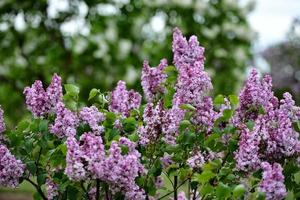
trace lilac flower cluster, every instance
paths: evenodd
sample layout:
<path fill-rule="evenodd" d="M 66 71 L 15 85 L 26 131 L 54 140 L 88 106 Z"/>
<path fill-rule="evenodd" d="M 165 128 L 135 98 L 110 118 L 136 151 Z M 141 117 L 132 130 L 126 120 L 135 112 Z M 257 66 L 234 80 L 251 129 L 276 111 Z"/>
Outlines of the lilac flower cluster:
<path fill-rule="evenodd" d="M 91 132 L 85 133 L 80 137 L 80 142 L 77 142 L 76 138 L 72 137 L 68 137 L 66 143 L 68 151 L 67 150 L 66 164 L 65 174 L 72 180 L 78 181 L 86 179 L 92 175 L 90 171 L 93 167 L 94 162 L 99 162 L 103 160 L 105 156 L 104 146 L 101 137 L 96 135 Z"/>
<path fill-rule="evenodd" d="M 197 151 L 187 160 L 187 164 L 193 169 L 201 169 L 204 163 L 205 163 L 205 159 L 203 154 L 201 153 L 203 152 Z"/>
<path fill-rule="evenodd" d="M 93 106 L 89 107 L 83 107 L 79 114 L 80 119 L 85 123 L 89 124 L 89 125 L 92 130 L 93 131 L 98 133 L 102 133 L 104 131 L 104 127 L 99 125 L 99 123 L 105 120 L 105 118 L 104 114 L 98 111 L 97 107 Z"/>
<path fill-rule="evenodd" d="M 162 101 L 159 101 L 155 108 L 153 103 L 149 103 L 147 104 L 145 109 L 144 110 L 143 118 L 146 125 L 140 127 L 138 131 L 139 132 L 140 140 L 140 144 L 145 145 L 149 144 L 150 143 L 154 143 L 158 140 L 162 133 L 162 129 L 161 125 L 164 115 L 164 111 L 162 103 Z"/>
<path fill-rule="evenodd" d="M 46 181 L 46 185 L 45 183 L 47 194 L 47 198 L 48 200 L 52 200 L 59 195 L 58 191 L 58 187 L 57 184 L 54 183 L 53 180 L 52 180 L 48 178 Z"/>
<path fill-rule="evenodd" d="M 62 92 L 61 79 L 56 73 L 52 78 L 51 84 L 49 86 L 46 90 L 47 91 L 44 90 L 42 82 L 38 80 L 34 82 L 34 83 L 31 87 L 27 87 L 25 88 L 23 93 L 25 94 L 26 103 L 27 107 L 32 113 L 35 117 L 42 117 L 50 112 L 54 111 L 56 107 L 56 104 L 62 100 Z"/>
<path fill-rule="evenodd" d="M 283 157 L 288 157 L 299 154 L 300 150 L 300 142 L 298 139 L 299 135 L 293 128 L 293 123 L 299 119 L 300 108 L 295 106 L 295 102 L 292 100 L 292 96 L 288 93 L 283 94 L 284 98 L 279 102 L 276 97 L 274 97 L 272 90 L 271 78 L 266 75 L 262 81 L 259 80 L 256 70 L 253 70 L 245 86 L 240 95 L 240 99 L 241 103 L 233 120 L 237 126 L 241 128 L 240 135 L 239 148 L 235 156 L 237 163 L 237 168 L 244 171 L 252 171 L 259 168 L 259 163 L 264 160 L 269 161 L 277 160 Z M 245 129 L 244 121 L 248 120 L 254 120 L 254 127 L 252 131 Z M 264 108 L 265 112 L 259 112 L 258 107 Z"/>
<path fill-rule="evenodd" d="M 84 180 L 88 178 L 96 179 L 96 178 L 109 184 L 112 193 L 121 192 L 125 195 L 126 199 L 139 200 L 144 199 L 144 191 L 136 185 L 135 178 L 145 171 L 139 160 L 140 154 L 135 148 L 136 144 L 124 137 L 120 138 L 119 142 L 114 141 L 111 143 L 108 157 L 106 155 L 103 143 L 101 137 L 91 133 L 85 133 L 80 138 L 78 143 L 74 137 L 69 137 L 66 142 L 68 150 L 67 154 L 65 174 L 72 180 L 77 181 Z M 122 151 L 122 148 L 127 148 L 128 151 L 125 155 Z"/>
<path fill-rule="evenodd" d="M 18 186 L 19 182 L 19 178 L 21 178 L 24 172 L 25 167 L 23 163 L 19 160 L 16 159 L 4 145 L 0 144 L 0 186 L 9 187 L 10 187 L 14 188 Z"/>
<path fill-rule="evenodd" d="M 263 109 L 266 113 L 270 107 L 277 106 L 278 100 L 274 95 L 272 91 L 272 83 L 271 76 L 267 75 L 260 81 L 258 73 L 254 68 L 248 78 L 244 87 L 240 93 L 239 97 L 240 103 L 235 115 L 233 119 L 233 123 L 237 125 L 240 123 L 246 122 L 248 120 L 256 120 L 258 116 L 261 109 Z"/>
<path fill-rule="evenodd" d="M 113 141 L 111 144 L 109 151 L 109 155 L 106 159 L 101 162 L 95 162 L 94 165 L 93 171 L 98 178 L 106 182 L 110 185 L 110 189 L 113 195 L 117 192 L 122 192 L 125 196 L 125 200 L 140 200 L 145 199 L 144 191 L 135 183 L 135 178 L 144 173 L 144 168 L 139 159 L 141 155 L 135 148 L 137 145 L 126 138 L 122 137 L 119 142 Z M 122 147 L 126 147 L 128 149 L 128 153 L 124 155 L 122 152 Z"/>
<path fill-rule="evenodd" d="M 237 165 L 236 167 L 240 170 L 247 171 L 254 171 L 260 168 L 261 159 L 259 157 L 259 150 L 260 138 L 257 132 L 257 127 L 255 127 L 255 130 L 251 132 L 248 128 L 244 127 L 240 132 L 239 148 L 237 153 L 235 154 L 235 158 Z"/>
<path fill-rule="evenodd" d="M 179 73 L 176 86 L 176 91 L 173 98 L 173 107 L 167 111 L 163 123 L 163 130 L 166 135 L 164 138 L 167 143 L 174 144 L 176 139 L 180 121 L 184 118 L 185 111 L 180 108 L 180 105 L 185 104 L 190 104 L 194 106 L 196 110 L 192 118 L 192 122 L 200 126 L 204 130 L 208 131 L 213 127 L 213 123 L 217 116 L 217 114 L 213 109 L 212 99 L 205 94 L 212 89 L 212 84 L 209 75 L 204 70 L 204 48 L 200 46 L 196 36 L 190 37 L 189 41 L 183 36 L 180 30 L 176 28 L 173 34 L 173 43 L 174 63 Z"/>
<path fill-rule="evenodd" d="M 141 83 L 146 99 L 148 102 L 152 102 L 155 98 L 157 94 L 166 92 L 165 91 L 165 89 L 162 84 L 166 80 L 167 76 L 164 72 L 164 70 L 167 66 L 167 60 L 163 58 L 160 62 L 160 64 L 156 67 L 151 68 L 149 65 L 148 61 L 144 61 L 141 79 Z"/>
<path fill-rule="evenodd" d="M 72 136 L 76 135 L 76 128 L 78 125 L 79 121 L 76 114 L 66 108 L 64 104 L 62 102 L 58 102 L 56 106 L 56 118 L 53 125 L 52 123 L 49 128 L 51 133 L 52 133 L 58 137 L 61 138 L 67 136 Z"/>
<path fill-rule="evenodd" d="M 267 162 L 262 162 L 261 166 L 263 170 L 263 178 L 260 184 L 259 189 L 260 191 L 265 193 L 266 195 L 266 200 L 279 199 L 277 200 L 284 199 L 287 193 L 284 183 L 284 177 L 282 173 L 283 170 L 280 164 L 276 163 L 272 165 Z"/>
<path fill-rule="evenodd" d="M 139 107 L 141 102 L 141 95 L 138 93 L 132 90 L 128 91 L 126 89 L 126 83 L 123 81 L 119 81 L 116 88 L 115 89 L 111 94 L 109 109 L 112 113 L 113 112 L 120 114 L 124 117 L 130 116 L 129 115 L 129 113 L 130 111 Z"/>

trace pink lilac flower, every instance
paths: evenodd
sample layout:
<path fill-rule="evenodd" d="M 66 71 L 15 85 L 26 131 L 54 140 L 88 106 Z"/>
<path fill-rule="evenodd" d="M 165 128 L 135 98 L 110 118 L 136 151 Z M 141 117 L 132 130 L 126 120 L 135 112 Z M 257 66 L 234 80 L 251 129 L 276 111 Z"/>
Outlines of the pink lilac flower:
<path fill-rule="evenodd" d="M 54 181 L 48 178 L 46 181 L 46 185 L 45 183 L 47 194 L 47 198 L 48 200 L 52 200 L 60 194 L 58 192 L 58 188 L 57 184 L 53 182 Z"/>
<path fill-rule="evenodd" d="M 156 67 L 151 68 L 149 65 L 148 61 L 144 61 L 144 62 L 141 79 L 141 84 L 145 95 L 148 102 L 152 102 L 155 98 L 157 94 L 166 92 L 164 87 L 163 87 L 162 83 L 166 80 L 167 76 L 164 72 L 164 70 L 167 66 L 167 60 L 163 58 L 160 62 L 160 64 Z"/>
<path fill-rule="evenodd" d="M 163 104 L 162 106 L 162 101 L 159 101 L 157 105 L 155 107 L 153 103 L 148 103 L 144 111 L 143 118 L 145 125 L 141 126 L 138 131 L 139 133 L 140 139 L 139 143 L 143 145 L 147 145 L 150 143 L 155 143 L 160 138 L 162 131 L 161 123 L 163 119 L 164 115 Z"/>
<path fill-rule="evenodd" d="M 54 109 L 58 103 L 62 101 L 63 93 L 61 79 L 61 77 L 56 74 L 54 74 L 52 78 L 51 84 L 49 86 L 46 91 L 46 93 L 52 109 Z"/>
<path fill-rule="evenodd" d="M 209 131 L 213 128 L 214 122 L 217 118 L 218 117 L 218 113 L 213 110 L 213 102 L 211 98 L 211 97 L 206 96 L 202 98 L 203 99 L 196 104 L 196 109 L 195 113 L 192 117 L 191 121 L 195 124 L 199 126 L 201 129 L 199 130 L 204 130 Z"/>
<path fill-rule="evenodd" d="M 236 165 L 237 169 L 244 171 L 251 171 L 259 169 L 261 161 L 259 155 L 259 151 L 260 137 L 258 132 L 259 126 L 255 127 L 253 131 L 249 131 L 249 129 L 245 127 L 240 131 L 239 147 L 236 153 L 235 154 Z"/>
<path fill-rule="evenodd" d="M 68 137 L 66 142 L 67 146 L 67 155 L 66 164 L 67 162 L 65 173 L 71 180 L 79 181 L 84 179 L 88 177 L 95 177 L 91 172 L 93 169 L 93 164 L 96 162 L 101 162 L 105 157 L 105 152 L 103 143 L 101 137 L 96 135 L 92 132 L 88 132 L 83 134 L 80 138 L 79 142 L 73 137 Z"/>
<path fill-rule="evenodd" d="M 166 111 L 165 112 L 164 119 L 163 117 L 162 129 L 164 133 L 164 135 L 163 140 L 168 144 L 175 145 L 176 143 L 176 139 L 179 133 L 178 132 L 179 125 L 183 118 L 185 113 L 185 111 L 177 107 L 174 107 Z"/>
<path fill-rule="evenodd" d="M 35 117 L 41 117 L 48 113 L 51 109 L 51 106 L 48 95 L 44 89 L 41 81 L 38 80 L 34 82 L 34 84 L 30 87 L 32 88 L 28 87 L 25 88 L 23 93 L 25 94 L 27 108 L 30 110 Z"/>
<path fill-rule="evenodd" d="M 19 180 L 22 176 L 24 172 L 25 168 L 24 164 L 19 160 L 16 159 L 4 145 L 0 144 L 0 186 L 6 187 L 10 187 L 14 188 L 18 186 L 19 184 Z"/>
<path fill-rule="evenodd" d="M 61 138 L 67 136 L 72 136 L 76 135 L 76 128 L 78 125 L 79 121 L 75 113 L 74 113 L 66 108 L 64 104 L 61 102 L 59 102 L 56 107 L 56 118 L 53 125 L 52 123 L 50 126 L 50 132 L 54 134 L 58 137 Z"/>
<path fill-rule="evenodd" d="M 267 200 L 278 199 L 276 200 L 284 199 L 287 194 L 287 192 L 284 183 L 284 177 L 282 173 L 283 170 L 280 164 L 276 163 L 272 165 L 267 162 L 262 162 L 261 166 L 263 170 L 263 176 L 259 188 L 260 191 L 265 193 L 266 195 L 266 200 Z"/>
<path fill-rule="evenodd" d="M 187 163 L 191 168 L 196 169 L 201 169 L 204 163 L 205 163 L 205 159 L 202 153 L 203 152 L 197 151 L 196 153 L 187 160 Z"/>
<path fill-rule="evenodd" d="M 266 113 L 261 121 L 264 122 L 264 131 L 262 131 L 262 135 L 264 139 L 267 146 L 266 149 L 266 157 L 279 158 L 286 156 L 291 156 L 300 152 L 300 148 L 299 133 L 293 129 L 293 122 L 295 122 L 299 119 L 298 114 L 299 107 L 294 106 L 294 102 L 291 97 L 290 93 L 285 93 L 284 98 L 280 102 L 280 106 L 272 111 Z"/>
<path fill-rule="evenodd" d="M 184 38 L 181 32 L 178 28 L 175 28 L 173 34 L 173 38 L 172 49 L 174 54 L 174 58 L 173 58 L 175 66 L 179 69 L 179 72 L 183 64 L 187 64 L 192 66 L 192 67 L 196 66 L 203 70 L 205 57 L 204 56 L 204 48 L 200 46 L 196 36 L 191 36 L 188 42 L 185 36 Z"/>
<path fill-rule="evenodd" d="M 206 96 L 207 92 L 212 89 L 212 85 L 210 77 L 204 70 L 204 48 L 200 46 L 196 36 L 190 37 L 189 41 L 183 36 L 179 29 L 175 29 L 173 35 L 173 43 L 174 63 L 179 73 L 176 86 L 176 91 L 173 97 L 173 106 L 170 110 L 166 111 L 166 115 L 164 121 L 164 132 L 166 133 L 165 140 L 167 143 L 174 144 L 176 140 L 179 124 L 184 117 L 185 111 L 181 110 L 180 105 L 185 104 L 192 104 L 196 109 L 193 118 L 194 123 L 202 126 L 204 130 L 208 131 L 211 129 L 213 122 L 216 118 L 217 114 L 213 109 L 212 101 L 210 97 Z"/>
<path fill-rule="evenodd" d="M 233 124 L 238 125 L 241 123 L 251 120 L 255 121 L 259 115 L 260 109 L 264 109 L 265 112 L 268 112 L 269 109 L 277 106 L 279 100 L 273 95 L 272 88 L 272 82 L 271 77 L 267 75 L 260 81 L 258 73 L 255 69 L 253 69 L 244 87 L 240 93 L 239 96 L 240 103 L 235 115 L 233 118 Z"/>
<path fill-rule="evenodd" d="M 124 81 L 119 81 L 116 88 L 115 89 L 111 94 L 110 102 L 109 106 L 109 110 L 112 112 L 114 112 L 120 114 L 124 117 L 130 116 L 129 115 L 131 110 L 139 108 L 141 101 L 141 95 L 138 93 L 132 90 L 128 91 L 126 88 L 126 85 Z"/>
<path fill-rule="evenodd" d="M 61 101 L 62 99 L 62 94 L 61 79 L 58 75 L 54 74 L 52 81 L 50 85 L 45 92 L 42 82 L 38 80 L 34 82 L 34 84 L 30 87 L 26 87 L 23 92 L 25 96 L 27 108 L 30 110 L 35 117 L 42 117 L 50 112 L 54 111 L 57 103 Z"/>
<path fill-rule="evenodd" d="M 66 143 L 67 147 L 66 164 L 65 173 L 68 177 L 70 180 L 77 181 L 83 180 L 87 178 L 87 172 L 82 161 L 82 159 L 84 155 L 84 153 L 82 152 L 78 143 L 74 137 L 68 137 Z"/>
<path fill-rule="evenodd" d="M 135 148 L 137 145 L 126 138 L 122 137 L 119 142 L 113 141 L 110 146 L 109 153 L 108 157 L 104 160 L 100 162 L 94 162 L 94 166 L 93 171 L 100 180 L 104 181 L 110 185 L 110 189 L 113 195 L 117 192 L 121 192 L 125 195 L 125 199 L 134 200 L 145 199 L 144 191 L 135 184 L 135 178 L 144 173 L 144 169 L 142 165 L 139 160 L 141 155 Z M 128 148 L 127 154 L 122 154 L 122 146 Z"/>
<path fill-rule="evenodd" d="M 160 176 L 159 176 L 155 178 L 155 186 L 158 190 L 158 188 L 162 188 L 164 185 L 164 179 Z"/>
<path fill-rule="evenodd" d="M 92 132 L 87 132 L 89 133 L 84 133 L 80 138 L 80 150 L 82 153 L 82 158 L 87 165 L 88 172 L 89 171 L 91 171 L 93 167 L 93 163 L 96 162 L 101 162 L 104 158 L 105 160 L 105 151 L 103 143 L 101 136 L 98 136 L 96 135 Z"/>
<path fill-rule="evenodd" d="M 90 124 L 89 125 L 93 132 L 94 131 L 98 133 L 102 133 L 104 131 L 104 127 L 101 125 L 98 124 L 106 119 L 103 113 L 99 112 L 99 111 L 96 106 L 92 106 L 90 107 L 86 107 L 82 108 L 82 109 L 79 114 L 80 119 L 84 122 L 88 124 Z"/>
<path fill-rule="evenodd" d="M 168 167 L 175 162 L 172 160 L 172 156 L 170 154 L 166 153 L 165 153 L 163 157 L 160 158 L 163 168 L 167 168 Z"/>

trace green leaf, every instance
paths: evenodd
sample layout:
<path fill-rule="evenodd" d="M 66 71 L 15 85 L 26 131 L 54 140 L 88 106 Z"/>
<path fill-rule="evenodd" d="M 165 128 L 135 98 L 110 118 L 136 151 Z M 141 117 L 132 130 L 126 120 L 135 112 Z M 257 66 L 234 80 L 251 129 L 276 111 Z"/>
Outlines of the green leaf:
<path fill-rule="evenodd" d="M 79 87 L 75 85 L 71 84 L 65 84 L 64 86 L 67 93 L 68 94 L 74 97 L 78 96 L 78 95 L 80 91 Z"/>
<path fill-rule="evenodd" d="M 236 107 L 239 103 L 239 100 L 237 96 L 235 95 L 229 95 L 229 99 L 232 106 Z"/>
<path fill-rule="evenodd" d="M 195 107 L 190 104 L 181 104 L 180 107 L 181 109 L 194 111 L 197 109 Z"/>
<path fill-rule="evenodd" d="M 60 147 L 59 148 L 63 154 L 64 155 L 66 155 L 67 151 L 67 147 L 66 144 L 62 144 L 58 146 Z"/>
<path fill-rule="evenodd" d="M 30 124 L 28 121 L 22 121 L 18 124 L 17 128 L 17 131 L 20 132 L 22 132 L 27 129 Z"/>
<path fill-rule="evenodd" d="M 207 183 L 208 181 L 216 176 L 216 174 L 211 171 L 207 170 L 205 171 L 204 171 L 199 175 L 197 177 L 198 182 L 203 183 Z"/>
<path fill-rule="evenodd" d="M 42 132 L 46 132 L 48 129 L 48 120 L 41 120 L 39 124 L 39 131 Z"/>
<path fill-rule="evenodd" d="M 26 163 L 27 168 L 29 172 L 33 175 L 35 174 L 36 170 L 36 165 L 34 161 L 30 161 Z"/>
<path fill-rule="evenodd" d="M 131 132 L 135 130 L 137 124 L 137 120 L 136 122 L 135 118 L 131 117 L 127 118 L 123 121 L 123 126 L 125 131 L 127 132 Z"/>
<path fill-rule="evenodd" d="M 225 103 L 224 98 L 224 96 L 220 94 L 216 96 L 214 100 L 214 104 L 216 105 L 220 105 Z"/>
<path fill-rule="evenodd" d="M 136 133 L 132 133 L 134 134 L 130 134 L 128 137 L 131 141 L 136 142 L 139 140 L 139 135 Z"/>
<path fill-rule="evenodd" d="M 42 185 L 45 184 L 47 176 L 47 174 L 41 174 L 37 176 L 37 182 L 40 187 Z"/>
<path fill-rule="evenodd" d="M 88 100 L 90 100 L 96 96 L 98 94 L 100 94 L 100 90 L 95 88 L 94 88 L 90 91 Z"/>
<path fill-rule="evenodd" d="M 216 195 L 218 199 L 227 199 L 230 195 L 231 194 L 230 187 L 227 185 L 221 182 L 216 189 Z"/>
<path fill-rule="evenodd" d="M 237 198 L 240 197 L 242 197 L 244 194 L 246 190 L 245 186 L 242 184 L 240 184 L 236 186 L 233 191 L 233 196 Z"/>
<path fill-rule="evenodd" d="M 212 193 L 214 189 L 213 186 L 210 185 L 210 184 L 206 184 L 202 186 L 200 192 L 200 193 L 202 197 L 208 195 L 206 194 L 211 194 Z"/>
<path fill-rule="evenodd" d="M 229 109 L 227 109 L 223 111 L 223 117 L 225 121 L 229 120 L 231 117 L 233 113 L 233 111 Z"/>

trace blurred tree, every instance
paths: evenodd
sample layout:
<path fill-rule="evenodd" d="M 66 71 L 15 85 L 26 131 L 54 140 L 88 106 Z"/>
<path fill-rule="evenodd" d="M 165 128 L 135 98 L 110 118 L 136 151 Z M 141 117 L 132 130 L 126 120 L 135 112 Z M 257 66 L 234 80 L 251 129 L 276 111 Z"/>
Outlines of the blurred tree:
<path fill-rule="evenodd" d="M 0 8 L 0 102 L 8 113 L 16 118 L 23 112 L 23 98 L 21 92 L 26 85 L 30 84 L 36 79 L 48 81 L 54 72 L 59 73 L 65 81 L 78 83 L 81 87 L 85 97 L 91 88 L 110 89 L 118 79 L 124 79 L 130 83 L 132 87 L 139 89 L 139 73 L 144 59 L 150 59 L 150 65 L 157 65 L 160 59 L 166 57 L 172 63 L 170 44 L 172 30 L 176 25 L 187 35 L 195 34 L 200 38 L 200 42 L 206 49 L 206 66 L 213 78 L 216 93 L 228 94 L 234 90 L 240 76 L 250 56 L 250 46 L 255 33 L 250 29 L 247 19 L 247 14 L 253 9 L 253 4 L 241 5 L 238 0 L 113 0 L 109 1 L 101 0 L 27 0 L 23 1 L 13 0 L 1 0 Z"/>
<path fill-rule="evenodd" d="M 297 101 L 300 102 L 300 18 L 296 18 L 293 22 L 289 32 L 288 32 L 286 41 L 281 42 L 277 44 L 271 46 L 266 49 L 262 54 L 271 67 L 271 72 L 274 84 L 275 91 L 279 97 L 285 91 L 291 92 Z"/>

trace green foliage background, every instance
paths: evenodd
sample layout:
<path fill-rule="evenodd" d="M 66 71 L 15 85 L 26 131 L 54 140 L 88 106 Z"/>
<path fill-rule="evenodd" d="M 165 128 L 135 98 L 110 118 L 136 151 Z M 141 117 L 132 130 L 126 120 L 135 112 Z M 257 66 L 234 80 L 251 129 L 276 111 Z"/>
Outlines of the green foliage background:
<path fill-rule="evenodd" d="M 106 1 L 86 0 L 68 0 L 68 9 L 59 12 L 53 16 L 48 14 L 49 2 L 45 0 L 27 0 L 23 1 L 9 0 L 3 0 L 0 4 L 0 102 L 5 110 L 11 124 L 24 113 L 24 101 L 22 93 L 24 87 L 31 84 L 34 80 L 39 79 L 47 83 L 54 72 L 60 74 L 65 82 L 72 83 L 76 82 L 81 88 L 82 93 L 85 98 L 92 87 L 104 90 L 113 88 L 115 82 L 124 78 L 130 85 L 140 91 L 139 73 L 144 59 L 149 59 L 152 66 L 157 65 L 162 57 L 166 57 L 171 65 L 171 51 L 172 29 L 177 25 L 185 35 L 197 35 L 200 42 L 206 49 L 206 68 L 212 76 L 215 88 L 215 93 L 230 94 L 234 90 L 251 55 L 250 48 L 254 33 L 250 28 L 247 19 L 247 14 L 252 10 L 252 5 L 241 6 L 237 0 L 121 0 Z M 66 23 L 76 19 L 80 21 L 76 25 L 78 31 L 72 34 L 62 31 L 62 27 L 66 27 Z M 151 25 L 152 20 L 158 18 L 163 19 L 165 25 L 162 31 L 155 31 Z M 20 28 L 16 24 L 16 18 L 23 18 L 26 26 Z"/>

